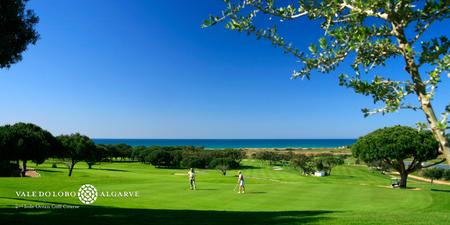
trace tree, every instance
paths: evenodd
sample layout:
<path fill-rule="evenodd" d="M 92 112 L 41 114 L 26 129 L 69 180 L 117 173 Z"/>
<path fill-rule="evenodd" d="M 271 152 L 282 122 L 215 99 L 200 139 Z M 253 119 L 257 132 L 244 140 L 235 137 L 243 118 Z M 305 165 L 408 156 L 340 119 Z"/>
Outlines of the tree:
<path fill-rule="evenodd" d="M 447 116 L 450 112 L 450 104 L 443 111 L 442 116 L 439 120 L 432 105 L 435 91 L 441 79 L 441 75 L 446 73 L 450 74 L 450 57 L 449 53 L 450 41 L 446 36 L 435 37 L 428 40 L 422 35 L 436 22 L 450 18 L 450 0 L 434 1 L 392 0 L 369 0 L 363 1 L 357 0 L 287 1 L 265 0 L 224 0 L 226 8 L 221 12 L 221 16 L 210 16 L 201 26 L 205 28 L 224 21 L 228 29 L 255 35 L 258 39 L 263 38 L 297 58 L 303 64 L 299 70 L 293 72 L 293 78 L 309 78 L 313 71 L 328 73 L 335 71 L 338 67 L 351 61 L 350 65 L 355 75 L 339 74 L 340 86 L 351 88 L 357 93 L 372 97 L 375 103 L 383 103 L 381 108 L 371 110 L 367 109 L 362 110 L 365 116 L 377 113 L 389 113 L 404 109 L 422 110 L 435 139 L 439 142 L 439 151 L 444 154 L 450 165 L 450 149 L 449 142 L 445 137 L 445 132 L 449 125 Z M 278 33 L 278 29 L 286 21 L 299 21 L 303 18 L 321 22 L 321 27 L 324 31 L 324 36 L 319 39 L 317 44 L 310 44 L 308 54 L 295 47 Z M 374 68 L 386 66 L 387 61 L 394 58 L 400 58 L 404 61 L 405 69 L 410 79 L 400 80 L 394 80 L 388 75 L 382 76 L 374 73 Z M 409 102 L 408 95 L 415 95 L 418 100 L 418 106 Z"/>
<path fill-rule="evenodd" d="M 396 126 L 392 127 L 388 127 L 376 130 L 358 139 L 356 143 L 352 147 L 353 156 L 359 158 L 365 162 L 382 161 L 397 171 L 400 175 L 400 188 L 406 188 L 408 174 L 409 174 L 422 168 L 427 168 L 442 162 L 442 160 L 426 166 L 422 166 L 422 162 L 436 158 L 438 154 L 439 143 L 434 139 L 432 133 L 428 131 L 419 131 L 410 127 L 402 126 Z M 406 159 L 412 160 L 408 167 L 404 164 Z"/>
<path fill-rule="evenodd" d="M 49 132 L 34 124 L 28 123 L 17 123 L 13 125 L 7 125 L 0 128 L 0 154 L 2 161 L 22 161 L 22 176 L 25 176 L 27 168 L 27 162 L 31 160 L 37 164 L 41 164 L 49 157 L 55 154 L 55 150 L 58 146 L 58 142 L 54 136 Z"/>
<path fill-rule="evenodd" d="M 183 158 L 180 163 L 180 166 L 184 168 L 206 168 L 206 167 L 208 164 L 207 160 L 205 158 L 189 157 L 191 156 L 184 157 L 183 155 Z"/>
<path fill-rule="evenodd" d="M 436 168 L 429 168 L 431 169 L 426 169 L 422 171 L 422 175 L 425 177 L 430 179 L 431 181 L 431 187 L 433 183 L 433 180 L 438 180 L 442 178 L 443 177 L 444 169 Z"/>
<path fill-rule="evenodd" d="M 342 165 L 344 162 L 343 158 L 339 156 L 335 156 L 330 154 L 322 154 L 315 157 L 315 161 L 317 166 L 317 169 L 320 171 L 324 170 L 325 171 L 325 175 L 331 175 L 331 172 L 333 168 L 339 165 Z M 320 170 L 319 168 L 320 166 Z"/>
<path fill-rule="evenodd" d="M 214 168 L 218 170 L 225 176 L 228 169 L 236 169 L 240 167 L 239 162 L 235 161 L 235 159 L 231 158 L 214 158 L 209 164 L 209 168 Z"/>
<path fill-rule="evenodd" d="M 25 9 L 25 5 L 29 0 L 0 0 L 0 68 L 8 68 L 13 64 L 21 60 L 22 58 L 22 54 L 27 48 L 28 44 L 35 44 L 39 37 L 35 27 L 39 20 L 34 11 Z"/>
<path fill-rule="evenodd" d="M 101 161 L 107 156 L 107 148 L 101 145 L 96 145 L 95 148 L 95 150 L 87 152 L 86 156 L 85 161 L 88 165 L 88 169 L 92 169 L 92 166 Z"/>
<path fill-rule="evenodd" d="M 293 167 L 299 170 L 304 174 L 302 175 L 311 175 L 315 170 L 315 166 L 313 161 L 313 157 L 303 154 L 297 154 L 299 155 L 295 155 L 292 160 Z"/>
<path fill-rule="evenodd" d="M 169 151 L 161 150 L 156 150 L 151 152 L 150 153 L 146 161 L 150 162 L 153 165 L 157 167 L 168 167 L 173 166 L 173 159 L 174 159 L 172 155 Z"/>
<path fill-rule="evenodd" d="M 79 162 L 84 160 L 88 160 L 96 150 L 96 146 L 92 140 L 89 137 L 77 133 L 69 135 L 62 135 L 57 137 L 61 143 L 64 154 L 64 158 L 68 158 L 70 160 L 69 167 L 69 172 L 68 176 L 71 176 L 75 164 Z"/>

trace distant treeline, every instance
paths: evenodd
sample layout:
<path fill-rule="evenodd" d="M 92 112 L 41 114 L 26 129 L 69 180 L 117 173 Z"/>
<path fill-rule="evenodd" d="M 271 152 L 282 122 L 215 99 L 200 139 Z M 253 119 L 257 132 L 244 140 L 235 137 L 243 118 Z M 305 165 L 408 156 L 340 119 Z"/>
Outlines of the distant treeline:
<path fill-rule="evenodd" d="M 215 168 L 220 165 L 226 165 L 231 169 L 239 167 L 239 163 L 245 156 L 245 151 L 237 149 L 213 150 L 205 150 L 204 147 L 186 146 L 130 146 L 126 144 L 99 144 L 98 146 L 102 153 L 102 161 L 126 160 L 137 161 L 153 165 L 157 167 L 184 168 Z"/>

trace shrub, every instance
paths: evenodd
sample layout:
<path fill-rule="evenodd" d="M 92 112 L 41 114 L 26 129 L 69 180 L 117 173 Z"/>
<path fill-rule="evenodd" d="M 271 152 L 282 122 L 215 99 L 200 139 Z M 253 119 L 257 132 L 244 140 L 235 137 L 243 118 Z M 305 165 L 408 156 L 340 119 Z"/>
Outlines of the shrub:
<path fill-rule="evenodd" d="M 450 180 L 450 169 L 445 169 L 443 173 L 442 178 L 446 180 Z"/>
<path fill-rule="evenodd" d="M 0 162 L 0 177 L 19 177 L 21 173 L 21 171 L 19 165 L 14 163 L 6 162 Z"/>

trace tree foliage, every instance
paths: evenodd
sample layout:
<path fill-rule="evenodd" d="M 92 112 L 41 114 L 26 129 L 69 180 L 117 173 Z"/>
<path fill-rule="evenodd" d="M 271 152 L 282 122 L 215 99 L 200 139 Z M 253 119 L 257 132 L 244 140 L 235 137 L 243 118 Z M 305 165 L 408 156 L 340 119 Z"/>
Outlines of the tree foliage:
<path fill-rule="evenodd" d="M 310 175 L 314 173 L 315 171 L 315 165 L 313 159 L 313 157 L 303 154 L 298 154 L 293 157 L 292 162 L 293 166 L 297 169 L 304 175 Z"/>
<path fill-rule="evenodd" d="M 90 160 L 92 156 L 96 154 L 95 151 L 97 151 L 96 145 L 94 143 L 89 137 L 77 133 L 69 135 L 62 135 L 57 137 L 60 142 L 61 142 L 62 146 L 63 153 L 63 157 L 69 159 L 69 176 L 71 176 L 75 164 L 81 161 Z"/>
<path fill-rule="evenodd" d="M 396 126 L 392 127 L 388 127 L 376 130 L 358 139 L 356 143 L 352 147 L 353 156 L 361 159 L 366 162 L 380 161 L 399 172 L 401 177 L 400 186 L 402 188 L 406 188 L 407 176 L 411 173 L 425 167 L 421 163 L 428 160 L 435 159 L 439 154 L 438 150 L 439 146 L 438 142 L 432 136 L 431 132 L 427 131 L 419 131 L 410 127 L 402 126 Z M 405 165 L 406 158 L 412 160 L 408 166 Z"/>
<path fill-rule="evenodd" d="M 448 140 L 444 137 L 448 124 L 447 116 L 450 111 L 450 104 L 442 112 L 442 117 L 438 119 L 431 104 L 436 90 L 443 74 L 450 76 L 450 57 L 449 52 L 450 42 L 445 35 L 426 39 L 423 34 L 437 21 L 442 21 L 450 17 L 450 1 L 446 0 L 437 1 L 391 0 L 329 0 L 317 1 L 301 0 L 297 1 L 255 0 L 224 0 L 225 6 L 219 16 L 210 16 L 201 27 L 208 27 L 223 22 L 228 29 L 255 35 L 259 39 L 266 39 L 276 46 L 299 59 L 301 67 L 293 72 L 292 78 L 309 78 L 313 72 L 330 73 L 349 61 L 353 74 L 339 74 L 339 85 L 353 89 L 357 93 L 372 97 L 373 101 L 382 107 L 362 110 L 365 116 L 380 113 L 384 114 L 404 109 L 422 110 L 434 136 L 450 165 L 450 149 Z M 289 20 L 291 25 L 297 20 L 299 25 L 304 22 L 303 18 L 319 22 L 324 34 L 317 42 L 310 45 L 308 51 L 303 51 L 292 44 L 285 35 L 281 35 L 280 28 Z M 403 80 L 394 80 L 392 74 L 379 74 L 373 70 L 378 67 L 384 67 L 392 58 L 403 58 L 405 69 L 410 78 Z M 415 95 L 419 101 L 417 105 L 409 101 L 408 95 Z"/>
<path fill-rule="evenodd" d="M 293 155 L 292 151 L 287 152 L 283 153 L 278 152 L 274 151 L 259 151 L 255 153 L 254 152 L 253 158 L 261 160 L 268 161 L 270 165 L 273 165 L 277 163 L 289 162 L 292 159 Z"/>
<path fill-rule="evenodd" d="M 209 168 L 214 168 L 218 170 L 225 176 L 228 169 L 236 169 L 240 167 L 239 162 L 238 162 L 231 158 L 214 158 L 209 164 Z"/>
<path fill-rule="evenodd" d="M 0 0 L 0 68 L 7 68 L 22 59 L 22 54 L 27 48 L 28 44 L 35 44 L 39 37 L 35 27 L 39 20 L 34 11 L 25 9 L 25 5 L 29 0 Z"/>
<path fill-rule="evenodd" d="M 297 169 L 304 175 L 312 175 L 316 171 L 324 171 L 327 176 L 331 175 L 331 172 L 333 168 L 344 163 L 344 157 L 336 155 L 328 154 L 324 154 L 312 155 L 300 154 L 294 155 L 291 162 L 293 166 Z"/>
<path fill-rule="evenodd" d="M 17 123 L 13 125 L 8 125 L 0 127 L 0 161 L 17 161 L 21 160 L 23 165 L 22 168 L 22 176 L 25 176 L 27 166 L 27 162 L 31 160 L 37 164 L 41 164 L 48 158 L 56 154 L 56 150 L 59 146 L 59 144 L 55 137 L 49 132 L 36 125 L 29 123 Z"/>
<path fill-rule="evenodd" d="M 423 176 L 430 179 L 431 181 L 431 183 L 432 185 L 434 180 L 438 180 L 442 178 L 443 178 L 444 172 L 446 170 L 439 168 L 430 168 L 422 171 L 422 176 Z"/>
<path fill-rule="evenodd" d="M 331 172 L 333 168 L 344 163 L 344 161 L 343 157 L 330 154 L 320 154 L 322 155 L 317 155 L 315 158 L 316 168 L 322 168 L 318 170 L 323 170 L 325 173 L 325 175 L 331 175 Z"/>

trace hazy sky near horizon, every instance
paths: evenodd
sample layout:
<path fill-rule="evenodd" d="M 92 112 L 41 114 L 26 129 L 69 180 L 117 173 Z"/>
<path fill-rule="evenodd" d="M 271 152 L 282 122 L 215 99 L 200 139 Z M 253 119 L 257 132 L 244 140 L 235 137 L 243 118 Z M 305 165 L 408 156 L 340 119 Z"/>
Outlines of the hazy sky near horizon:
<path fill-rule="evenodd" d="M 296 59 L 271 46 L 267 41 L 257 40 L 252 36 L 227 30 L 221 25 L 201 30 L 200 25 L 210 13 L 217 14 L 224 4 L 219 0 L 173 1 L 79 0 L 75 1 L 48 0 L 44 1 L 32 0 L 29 5 L 41 19 L 37 28 L 42 38 L 24 54 L 23 61 L 6 70 L 0 70 L 0 101 L 3 106 L 0 112 L 0 124 L 7 124 L 21 121 L 35 123 L 57 135 L 77 132 L 99 138 L 355 138 L 377 128 L 396 124 L 411 125 L 424 120 L 422 112 L 406 111 L 364 118 L 360 108 L 374 108 L 372 98 L 355 94 L 352 90 L 338 86 L 337 74 L 350 70 L 347 66 L 329 75 L 314 74 L 311 80 L 290 80 L 291 72 L 300 67 Z M 288 39 L 304 49 L 324 33 L 317 24 L 300 22 L 288 23 L 284 31 L 291 34 Z M 450 79 L 444 76 L 434 102 L 435 110 L 441 113 L 450 100 Z M 400 79 L 408 79 L 408 75 L 403 71 L 403 60 L 389 61 L 389 67 L 377 70 L 382 74 Z M 433 26 L 427 37 L 442 34 L 449 36 L 450 23 L 447 21 Z"/>

